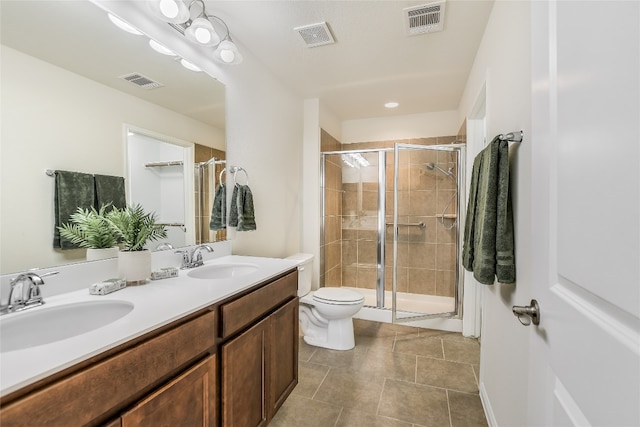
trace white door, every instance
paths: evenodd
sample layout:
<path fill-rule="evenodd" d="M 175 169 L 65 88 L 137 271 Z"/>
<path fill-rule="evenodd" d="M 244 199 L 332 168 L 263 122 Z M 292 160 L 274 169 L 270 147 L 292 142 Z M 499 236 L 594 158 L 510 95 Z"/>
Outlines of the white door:
<path fill-rule="evenodd" d="M 533 285 L 532 296 L 540 304 L 541 322 L 538 327 L 530 326 L 531 344 L 528 424 L 546 426 L 559 425 L 640 426 L 640 67 L 640 1 L 533 1 L 532 6 L 533 132 L 531 140 L 533 155 Z"/>

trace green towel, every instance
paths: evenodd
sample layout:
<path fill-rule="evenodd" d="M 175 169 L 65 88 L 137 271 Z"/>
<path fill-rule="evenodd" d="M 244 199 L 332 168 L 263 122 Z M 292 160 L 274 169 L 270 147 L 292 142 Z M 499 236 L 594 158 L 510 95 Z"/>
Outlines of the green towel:
<path fill-rule="evenodd" d="M 226 187 L 224 184 L 220 184 L 215 193 L 213 205 L 212 207 L 211 218 L 209 226 L 211 230 L 219 230 L 226 229 L 227 226 L 226 221 Z"/>
<path fill-rule="evenodd" d="M 493 284 L 495 279 L 501 283 L 514 283 L 516 278 L 515 269 L 513 218 L 509 185 L 509 157 L 508 142 L 495 137 L 491 143 L 475 158 L 472 171 L 471 183 L 464 234 L 463 253 L 463 266 L 474 273 L 474 278 L 479 282 L 485 284 Z"/>
<path fill-rule="evenodd" d="M 229 217 L 229 227 L 237 227 L 238 223 L 238 205 L 237 200 L 238 196 L 238 192 L 240 185 L 235 183 L 233 190 L 231 200 L 230 210 Z"/>
<path fill-rule="evenodd" d="M 89 209 L 94 206 L 95 192 L 93 175 L 89 174 L 75 172 L 63 171 L 57 170 L 55 174 L 54 215 L 54 230 L 53 247 L 63 249 L 74 249 L 80 247 L 61 237 L 58 228 L 61 225 L 69 222 L 71 215 L 76 212 L 77 208 Z"/>
<path fill-rule="evenodd" d="M 248 185 L 235 184 L 232 195 L 229 219 L 229 226 L 236 227 L 236 231 L 251 231 L 256 230 L 255 216 L 252 193 Z"/>
<path fill-rule="evenodd" d="M 126 207 L 125 182 L 123 177 L 102 175 L 94 175 L 96 200 L 95 207 L 98 210 L 104 205 L 111 203 L 114 208 L 123 209 Z"/>
<path fill-rule="evenodd" d="M 238 220 L 237 231 L 252 231 L 256 230 L 254 206 L 252 193 L 248 185 L 240 185 L 238 192 L 238 197 L 237 201 L 238 209 Z"/>

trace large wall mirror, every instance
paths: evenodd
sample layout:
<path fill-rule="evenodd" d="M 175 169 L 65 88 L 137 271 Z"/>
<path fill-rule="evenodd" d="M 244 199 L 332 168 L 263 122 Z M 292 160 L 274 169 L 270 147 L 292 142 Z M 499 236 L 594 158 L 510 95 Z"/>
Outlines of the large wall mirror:
<path fill-rule="evenodd" d="M 188 70 L 175 58 L 159 54 L 150 48 L 148 38 L 127 33 L 116 27 L 101 8 L 87 1 L 4 1 L 0 2 L 1 54 L 1 149 L 0 274 L 8 274 L 31 268 L 41 268 L 85 261 L 84 250 L 53 250 L 54 179 L 46 174 L 45 170 L 62 170 L 128 177 L 127 152 L 127 133 L 133 129 L 156 137 L 163 142 L 178 141 L 193 153 L 188 159 L 196 164 L 215 158 L 225 158 L 225 110 L 224 85 L 205 73 Z M 131 83 L 121 77 L 135 73 L 157 82 L 162 86 L 150 89 Z M 212 236 L 192 226 L 184 240 L 185 244 L 205 241 Z M 204 198 L 192 190 L 186 200 L 198 209 Z M 196 175 L 185 179 L 202 179 Z"/>

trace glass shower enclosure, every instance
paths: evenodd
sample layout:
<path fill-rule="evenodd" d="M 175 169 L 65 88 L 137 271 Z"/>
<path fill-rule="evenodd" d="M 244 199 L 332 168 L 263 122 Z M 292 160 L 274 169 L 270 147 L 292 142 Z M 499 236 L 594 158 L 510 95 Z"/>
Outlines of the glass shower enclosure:
<path fill-rule="evenodd" d="M 337 286 L 353 288 L 365 295 L 365 306 L 385 310 L 391 310 L 393 323 L 440 317 L 460 318 L 462 312 L 461 297 L 460 227 L 464 197 L 464 144 L 418 145 L 396 143 L 393 149 L 378 149 L 328 152 L 322 153 L 321 181 L 322 185 L 321 286 Z"/>

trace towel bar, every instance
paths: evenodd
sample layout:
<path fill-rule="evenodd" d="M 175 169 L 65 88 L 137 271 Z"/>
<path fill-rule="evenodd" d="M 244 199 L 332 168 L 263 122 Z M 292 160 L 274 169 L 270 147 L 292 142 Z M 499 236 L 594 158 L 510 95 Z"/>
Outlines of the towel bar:
<path fill-rule="evenodd" d="M 232 166 L 231 165 L 230 170 L 233 175 L 234 180 L 234 184 L 236 184 L 237 183 L 236 178 L 236 174 L 241 171 L 244 172 L 244 173 L 246 177 L 246 185 L 249 185 L 249 178 L 248 173 L 244 168 L 236 166 Z"/>
<path fill-rule="evenodd" d="M 157 225 L 168 227 L 176 227 L 180 228 L 183 232 L 186 232 L 186 227 L 184 224 L 180 223 L 157 223 Z"/>
<path fill-rule="evenodd" d="M 500 140 L 504 140 L 514 142 L 522 142 L 524 136 L 523 131 L 515 131 L 517 132 L 512 132 L 505 134 L 501 134 L 499 137 Z"/>
<path fill-rule="evenodd" d="M 418 222 L 416 223 L 400 223 L 396 224 L 399 226 L 418 227 L 425 229 L 426 225 L 424 222 Z M 386 223 L 386 226 L 392 226 L 395 224 L 393 223 Z"/>

